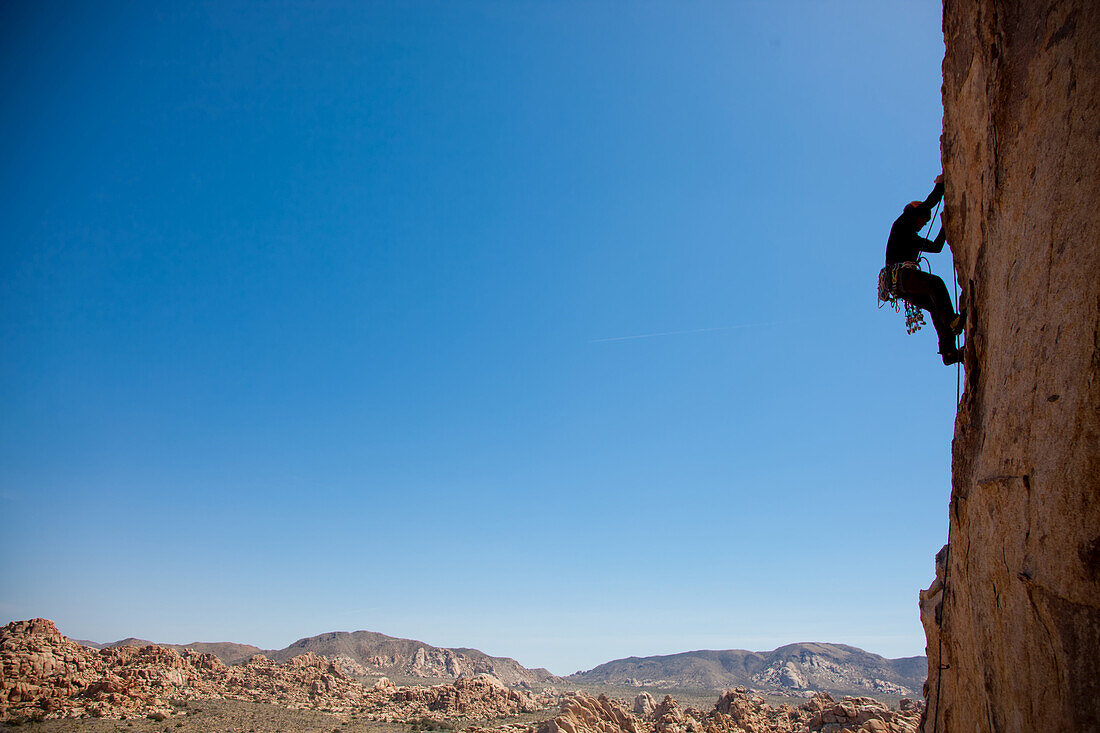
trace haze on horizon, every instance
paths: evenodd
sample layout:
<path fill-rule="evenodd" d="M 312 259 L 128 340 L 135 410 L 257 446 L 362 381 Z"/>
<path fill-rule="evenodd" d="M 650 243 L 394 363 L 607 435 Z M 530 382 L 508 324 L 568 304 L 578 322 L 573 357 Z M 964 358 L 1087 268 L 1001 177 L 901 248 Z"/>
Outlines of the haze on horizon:
<path fill-rule="evenodd" d="M 617 658 L 708 649 L 766 650 L 803 640 L 850 644 L 890 658 L 924 654 L 916 593 L 933 579 L 933 556 L 945 541 L 955 370 L 940 367 L 931 328 L 906 337 L 901 316 L 875 308 L 875 282 L 890 224 L 905 202 L 926 196 L 939 169 L 941 31 L 939 4 L 890 3 L 520 2 L 324 4 L 7 4 L 0 9 L 3 257 L 0 454 L 0 617 L 50 617 L 68 637 L 106 642 L 132 636 L 161 642 L 232 641 L 273 649 L 324 631 L 364 629 L 447 647 L 471 647 L 564 675 Z M 931 257 L 937 275 L 950 276 L 949 254 Z"/>

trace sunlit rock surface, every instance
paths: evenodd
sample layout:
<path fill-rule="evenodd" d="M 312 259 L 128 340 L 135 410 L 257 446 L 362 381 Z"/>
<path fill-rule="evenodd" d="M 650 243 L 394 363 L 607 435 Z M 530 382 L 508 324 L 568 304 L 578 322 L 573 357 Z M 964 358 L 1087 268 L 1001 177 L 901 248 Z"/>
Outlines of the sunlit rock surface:
<path fill-rule="evenodd" d="M 1098 342 L 1100 298 L 1100 4 L 1091 0 L 1014 2 L 949 0 L 945 3 L 944 120 L 942 151 L 946 181 L 946 226 L 970 316 L 966 334 L 965 389 L 955 425 L 951 509 L 951 548 L 935 586 L 922 594 L 922 618 L 928 634 L 928 731 L 1100 731 L 1100 395 Z"/>

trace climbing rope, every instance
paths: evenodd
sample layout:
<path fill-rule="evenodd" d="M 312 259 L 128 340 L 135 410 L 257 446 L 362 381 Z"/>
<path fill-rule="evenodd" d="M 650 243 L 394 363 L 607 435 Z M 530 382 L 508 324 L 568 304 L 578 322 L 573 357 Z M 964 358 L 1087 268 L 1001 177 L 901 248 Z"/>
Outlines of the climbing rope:
<path fill-rule="evenodd" d="M 949 669 L 949 665 L 944 665 L 942 657 L 944 626 L 946 608 L 951 545 L 952 525 L 951 517 L 949 511 L 949 527 L 948 538 L 944 560 L 944 577 L 940 610 L 940 616 L 938 623 L 940 630 L 938 643 L 937 660 L 936 702 L 933 717 L 933 733 L 938 733 L 938 728 L 941 694 L 942 674 L 944 670 Z"/>
<path fill-rule="evenodd" d="M 959 300 L 957 271 L 954 260 L 954 253 L 952 250 L 952 263 L 953 275 L 952 279 L 953 287 L 954 306 L 956 313 L 961 314 L 961 304 Z M 957 371 L 956 377 L 956 408 L 958 409 L 960 398 L 961 368 L 961 362 L 956 362 Z M 955 334 L 955 348 L 959 349 L 959 337 Z"/>
<path fill-rule="evenodd" d="M 937 204 L 930 220 L 927 228 L 925 232 L 924 237 L 927 239 L 930 233 L 942 202 L 942 198 Z"/>

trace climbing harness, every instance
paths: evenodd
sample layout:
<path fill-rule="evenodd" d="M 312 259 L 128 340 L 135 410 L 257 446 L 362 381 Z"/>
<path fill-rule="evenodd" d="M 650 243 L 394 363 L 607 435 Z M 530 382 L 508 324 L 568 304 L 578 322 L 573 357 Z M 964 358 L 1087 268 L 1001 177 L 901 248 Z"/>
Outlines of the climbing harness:
<path fill-rule="evenodd" d="M 888 303 L 896 312 L 900 312 L 904 307 L 906 322 L 906 329 L 908 334 L 916 333 L 925 323 L 923 311 L 904 297 L 897 287 L 901 271 L 905 269 L 920 269 L 918 263 L 908 261 L 886 266 L 879 272 L 878 295 L 878 308 Z"/>

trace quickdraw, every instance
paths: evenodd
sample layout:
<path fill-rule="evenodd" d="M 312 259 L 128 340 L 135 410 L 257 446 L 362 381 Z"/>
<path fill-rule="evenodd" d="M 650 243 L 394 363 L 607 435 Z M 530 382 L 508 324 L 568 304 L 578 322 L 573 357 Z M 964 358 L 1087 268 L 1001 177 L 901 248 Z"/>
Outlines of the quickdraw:
<path fill-rule="evenodd" d="M 892 306 L 895 311 L 900 313 L 904 306 L 907 333 L 912 334 L 919 330 L 925 323 L 922 309 L 906 300 L 898 289 L 899 272 L 903 269 L 920 269 L 917 263 L 911 262 L 902 262 L 884 267 L 879 273 L 878 288 L 878 294 L 879 308 L 888 303 Z"/>

